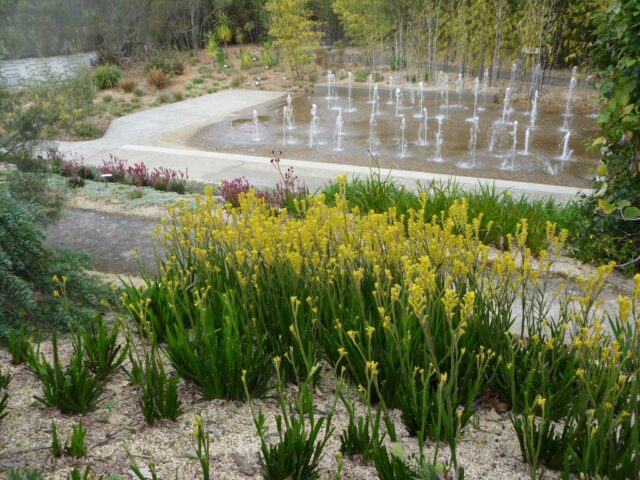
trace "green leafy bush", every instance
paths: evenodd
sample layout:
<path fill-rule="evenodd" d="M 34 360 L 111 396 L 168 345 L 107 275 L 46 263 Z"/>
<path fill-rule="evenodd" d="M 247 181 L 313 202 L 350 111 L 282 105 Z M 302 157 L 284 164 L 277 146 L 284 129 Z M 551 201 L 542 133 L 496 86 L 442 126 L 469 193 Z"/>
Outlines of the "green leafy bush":
<path fill-rule="evenodd" d="M 274 51 L 271 43 L 267 42 L 263 44 L 261 52 L 261 62 L 263 66 L 270 68 L 275 67 L 278 63 L 278 59 Z"/>
<path fill-rule="evenodd" d="M 252 54 L 251 53 L 247 48 L 241 48 L 240 53 L 240 68 L 243 70 L 247 70 L 252 68 L 254 63 Z"/>
<path fill-rule="evenodd" d="M 89 368 L 98 379 L 104 381 L 111 377 L 124 361 L 127 355 L 127 347 L 123 348 L 118 343 L 118 337 L 120 330 L 120 326 L 117 322 L 109 334 L 106 328 L 102 316 L 98 315 L 93 320 L 89 321 L 87 327 L 80 327 L 77 335 L 74 340 L 76 341 L 81 340 L 82 345 L 74 346 L 76 351 L 81 351 L 85 358 Z"/>
<path fill-rule="evenodd" d="M 56 406 L 63 413 L 80 413 L 84 414 L 92 410 L 99 403 L 103 388 L 102 382 L 92 374 L 88 363 L 83 356 L 82 336 L 76 336 L 74 344 L 74 353 L 68 366 L 64 368 L 59 360 L 57 336 L 55 333 L 52 338 L 53 361 L 51 365 L 38 350 L 32 351 L 29 356 L 28 361 L 29 366 L 40 380 L 43 388 L 43 394 L 34 398 L 47 406 Z"/>
<path fill-rule="evenodd" d="M 603 80 L 600 86 L 600 93 L 604 108 L 597 120 L 602 135 L 593 142 L 593 146 L 602 150 L 602 163 L 597 170 L 598 175 L 594 182 L 595 196 L 585 199 L 583 205 L 584 217 L 576 229 L 575 253 L 578 257 L 600 263 L 613 260 L 630 271 L 640 271 L 640 164 L 637 159 L 640 148 L 640 69 L 637 64 L 640 53 L 640 25 L 637 20 L 640 13 L 640 5 L 635 0 L 615 0 L 605 13 L 597 16 L 598 34 L 590 53 L 593 65 L 599 72 Z"/>
<path fill-rule="evenodd" d="M 183 413 L 182 407 L 178 392 L 179 377 L 171 377 L 166 374 L 160 352 L 153 341 L 149 352 L 145 350 L 143 359 L 138 356 L 136 350 L 132 348 L 129 356 L 132 366 L 130 376 L 134 382 L 140 386 L 141 390 L 139 401 L 145 420 L 150 425 L 161 419 L 167 418 L 174 420 Z"/>
<path fill-rule="evenodd" d="M 123 75 L 122 69 L 116 65 L 110 64 L 105 64 L 94 69 L 94 80 L 97 88 L 102 90 L 115 88 L 117 86 Z"/>
<path fill-rule="evenodd" d="M 8 471 L 6 479 L 9 480 L 45 480 L 45 476 L 42 470 L 36 468 L 24 467 L 22 468 L 13 468 Z"/>
<path fill-rule="evenodd" d="M 155 69 L 160 71 L 170 77 L 182 75 L 184 72 L 185 64 L 183 59 L 178 52 L 173 51 L 171 52 L 162 52 L 154 56 L 147 61 L 144 66 L 144 73 L 148 74 L 150 70 Z"/>
<path fill-rule="evenodd" d="M 30 333 L 25 326 L 21 326 L 19 329 L 9 328 L 7 334 L 8 349 L 10 353 L 13 365 L 18 365 L 23 363 L 26 361 L 28 352 L 31 347 Z"/>

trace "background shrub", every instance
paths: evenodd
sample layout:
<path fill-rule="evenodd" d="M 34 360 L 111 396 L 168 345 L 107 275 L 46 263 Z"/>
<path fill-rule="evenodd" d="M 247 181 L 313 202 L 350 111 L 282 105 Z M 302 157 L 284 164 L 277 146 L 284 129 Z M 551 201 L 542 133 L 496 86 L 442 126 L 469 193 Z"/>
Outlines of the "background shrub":
<path fill-rule="evenodd" d="M 147 74 L 147 79 L 150 84 L 160 90 L 164 89 L 169 85 L 171 80 L 169 74 L 160 69 L 154 67 L 149 70 Z"/>
<path fill-rule="evenodd" d="M 118 84 L 119 88 L 124 92 L 127 93 L 131 93 L 135 90 L 136 84 L 135 80 L 124 78 L 126 79 L 121 79 Z"/>
<path fill-rule="evenodd" d="M 94 71 L 94 76 L 96 87 L 100 89 L 108 89 L 115 88 L 123 75 L 122 69 L 116 65 L 110 64 L 98 66 Z"/>

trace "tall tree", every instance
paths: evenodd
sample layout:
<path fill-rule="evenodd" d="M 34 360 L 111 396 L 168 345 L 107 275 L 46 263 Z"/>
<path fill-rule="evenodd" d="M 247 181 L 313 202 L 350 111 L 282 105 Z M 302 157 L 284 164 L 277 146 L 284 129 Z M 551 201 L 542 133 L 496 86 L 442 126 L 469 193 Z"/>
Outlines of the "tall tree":
<path fill-rule="evenodd" d="M 274 45 L 281 50 L 285 59 L 298 78 L 302 78 L 304 74 L 304 65 L 308 60 L 312 52 L 319 44 L 322 34 L 318 29 L 318 23 L 311 20 L 312 12 L 306 8 L 306 0 L 267 0 L 266 9 L 270 15 L 269 24 L 269 33 L 273 40 Z"/>

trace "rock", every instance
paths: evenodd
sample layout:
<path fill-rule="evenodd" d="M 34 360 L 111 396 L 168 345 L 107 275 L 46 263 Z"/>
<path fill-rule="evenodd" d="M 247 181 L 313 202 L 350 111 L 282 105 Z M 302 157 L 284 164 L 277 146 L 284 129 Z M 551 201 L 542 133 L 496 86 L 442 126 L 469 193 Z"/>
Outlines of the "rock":
<path fill-rule="evenodd" d="M 256 472 L 256 465 L 250 461 L 247 457 L 236 452 L 235 452 L 230 455 L 241 473 L 247 476 L 254 476 Z"/>

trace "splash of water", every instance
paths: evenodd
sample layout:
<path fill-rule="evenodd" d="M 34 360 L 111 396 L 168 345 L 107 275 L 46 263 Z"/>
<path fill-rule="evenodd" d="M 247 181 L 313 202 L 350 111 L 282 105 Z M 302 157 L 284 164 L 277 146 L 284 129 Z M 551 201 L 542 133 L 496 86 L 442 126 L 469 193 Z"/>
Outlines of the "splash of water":
<path fill-rule="evenodd" d="M 341 143 L 342 141 L 344 121 L 342 115 L 342 111 L 339 107 L 336 119 L 335 133 L 336 145 L 335 151 L 342 151 Z"/>
<path fill-rule="evenodd" d="M 510 115 L 512 111 L 511 106 L 511 99 L 512 89 L 509 87 L 507 87 L 505 93 L 501 122 L 504 124 L 508 123 Z"/>
<path fill-rule="evenodd" d="M 561 144 L 561 155 L 559 159 L 563 161 L 569 161 L 573 152 L 570 148 L 570 143 L 571 131 L 567 131 L 563 137 Z"/>
<path fill-rule="evenodd" d="M 435 156 L 434 161 L 438 163 L 443 163 L 442 152 L 443 136 L 442 127 L 444 118 L 441 114 L 437 116 L 438 128 L 435 137 Z"/>
<path fill-rule="evenodd" d="M 318 126 L 317 105 L 312 103 L 311 113 L 311 119 L 309 129 L 309 147 L 313 147 L 317 134 Z"/>
<path fill-rule="evenodd" d="M 377 122 L 376 121 L 375 114 L 371 114 L 369 121 L 369 151 L 373 153 L 377 144 L 376 133 L 376 126 Z"/>
<path fill-rule="evenodd" d="M 476 162 L 477 142 L 479 127 L 479 117 L 474 116 L 472 120 L 472 124 L 470 128 L 470 137 L 468 145 L 469 149 L 469 159 L 472 168 L 475 167 Z"/>
<path fill-rule="evenodd" d="M 512 137 L 511 160 L 510 170 L 514 170 L 516 153 L 517 141 L 517 137 L 518 121 L 514 120 L 513 124 L 513 128 L 511 133 Z"/>
<path fill-rule="evenodd" d="M 400 156 L 401 158 L 405 158 L 406 156 L 407 143 L 405 138 L 406 122 L 404 115 L 401 120 L 400 131 L 401 129 Z"/>
<path fill-rule="evenodd" d="M 533 94 L 531 110 L 530 117 L 530 126 L 531 128 L 535 128 L 537 118 L 538 114 L 538 103 L 539 97 L 538 90 L 535 90 L 534 94 Z"/>
<path fill-rule="evenodd" d="M 395 91 L 395 99 L 396 97 L 395 106 L 395 114 L 396 116 L 400 116 L 399 110 L 402 102 L 403 95 L 402 91 L 398 86 Z"/>
<path fill-rule="evenodd" d="M 577 67 L 573 67 L 572 72 L 572 76 L 569 85 L 567 96 L 567 101 L 564 115 L 564 120 L 563 124 L 562 131 L 567 132 L 570 130 L 571 119 L 572 115 L 572 107 L 574 92 L 575 87 L 577 83 L 577 76 L 576 78 L 577 71 Z"/>
<path fill-rule="evenodd" d="M 428 115 L 427 108 L 423 106 L 421 118 L 421 122 L 418 131 L 418 145 L 422 146 L 426 146 L 429 144 L 428 139 Z"/>

